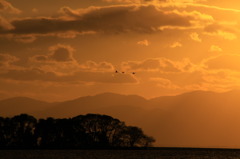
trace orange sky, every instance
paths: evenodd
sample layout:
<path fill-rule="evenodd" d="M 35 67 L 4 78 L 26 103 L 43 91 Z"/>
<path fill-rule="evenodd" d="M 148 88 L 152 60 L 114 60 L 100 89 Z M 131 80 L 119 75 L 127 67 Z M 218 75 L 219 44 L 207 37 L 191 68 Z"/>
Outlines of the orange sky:
<path fill-rule="evenodd" d="M 77 0 L 44 0 L 40 1 L 26 0 L 0 0 L 0 98 L 16 96 L 25 96 L 50 101 L 61 101 L 87 95 L 91 95 L 106 92 L 112 92 L 124 94 L 137 94 L 149 98 L 164 95 L 172 95 L 195 90 L 203 90 L 220 92 L 239 88 L 240 84 L 240 56 L 239 52 L 240 48 L 239 42 L 240 30 L 240 2 L 236 0 L 225 1 L 215 0 L 88 0 L 81 1 Z M 126 73 L 115 73 L 116 70 Z M 136 72 L 135 76 L 131 72 Z"/>

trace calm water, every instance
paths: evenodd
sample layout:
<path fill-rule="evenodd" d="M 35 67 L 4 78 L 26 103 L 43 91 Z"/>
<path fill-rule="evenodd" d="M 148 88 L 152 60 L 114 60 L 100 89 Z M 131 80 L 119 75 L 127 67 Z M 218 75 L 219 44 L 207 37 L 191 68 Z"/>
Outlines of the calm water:
<path fill-rule="evenodd" d="M 168 149 L 166 150 L 0 150 L 0 159 L 240 159 L 240 150 L 226 150 L 194 149 Z"/>

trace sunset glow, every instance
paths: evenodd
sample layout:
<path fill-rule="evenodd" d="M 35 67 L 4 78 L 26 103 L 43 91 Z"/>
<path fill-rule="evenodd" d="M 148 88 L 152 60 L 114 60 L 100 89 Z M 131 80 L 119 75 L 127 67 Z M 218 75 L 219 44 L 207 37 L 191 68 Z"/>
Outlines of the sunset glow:
<path fill-rule="evenodd" d="M 5 99 L 13 97 L 26 97 L 48 102 L 61 102 L 87 96 L 98 100 L 106 105 L 112 102 L 118 106 L 113 99 L 121 99 L 118 95 L 139 95 L 130 99 L 137 102 L 131 105 L 121 104 L 138 117 L 118 115 L 125 111 L 116 108 L 106 109 L 96 108 L 101 113 L 108 113 L 131 124 L 143 127 L 146 132 L 157 139 L 157 146 L 234 147 L 240 148 L 240 123 L 238 103 L 238 93 L 234 92 L 240 88 L 240 1 L 234 0 L 227 1 L 213 0 L 43 0 L 39 1 L 29 0 L 0 0 L 0 99 Z M 66 108 L 62 106 L 61 112 L 51 111 L 63 118 L 76 115 L 73 108 L 67 117 Z M 95 95 L 107 92 L 116 93 L 99 97 Z M 104 96 L 114 96 L 111 100 L 101 101 Z M 88 109 L 84 107 L 82 112 L 88 113 Z M 227 107 L 226 103 L 230 103 L 232 107 Z M 172 101 L 167 96 L 174 96 Z M 143 117 L 150 120 L 144 122 Z M 156 129 L 152 127 L 152 123 L 156 125 Z M 194 92 L 190 96 L 187 92 Z M 42 113 L 35 113 L 36 117 Z M 227 95 L 223 93 L 231 91 Z"/>
<path fill-rule="evenodd" d="M 240 82 L 240 69 L 239 64 L 240 60 L 239 29 L 240 11 L 238 7 L 239 2 L 235 0 L 229 2 L 206 0 L 100 0 L 80 2 L 76 0 L 64 1 L 66 0 L 37 2 L 28 0 L 21 1 L 13 0 L 0 0 L 0 67 L 1 98 L 16 96 L 26 96 L 49 101 L 61 101 L 87 95 L 91 95 L 106 92 L 112 92 L 124 94 L 136 94 L 148 98 L 164 95 L 174 95 L 195 90 L 205 90 L 221 92 L 239 88 Z M 115 70 L 127 73 L 123 74 L 116 74 Z"/>

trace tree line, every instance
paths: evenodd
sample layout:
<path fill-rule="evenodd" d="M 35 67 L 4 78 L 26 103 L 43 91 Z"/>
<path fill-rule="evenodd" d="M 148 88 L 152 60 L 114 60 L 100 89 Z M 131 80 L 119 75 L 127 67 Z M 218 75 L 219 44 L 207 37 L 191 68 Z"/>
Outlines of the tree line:
<path fill-rule="evenodd" d="M 10 118 L 6 118 L 0 117 L 0 148 L 3 149 L 7 148 L 14 149 L 28 149 L 32 148 L 43 149 L 74 149 L 97 148 L 118 148 L 141 147 L 147 147 L 151 146 L 154 141 L 154 138 L 148 136 L 143 133 L 142 129 L 134 126 L 126 126 L 124 122 L 106 115 L 93 114 L 81 115 L 71 118 L 55 119 L 50 117 L 46 119 L 40 119 L 38 120 L 32 116 L 26 114 L 22 114 Z"/>

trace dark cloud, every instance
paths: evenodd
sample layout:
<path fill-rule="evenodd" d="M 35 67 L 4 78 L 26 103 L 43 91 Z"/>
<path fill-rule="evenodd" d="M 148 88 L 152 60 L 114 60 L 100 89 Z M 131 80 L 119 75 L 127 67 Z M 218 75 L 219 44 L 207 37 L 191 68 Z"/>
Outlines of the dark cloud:
<path fill-rule="evenodd" d="M 157 6 L 150 5 L 146 6 L 119 6 L 97 7 L 92 7 L 85 9 L 77 10 L 73 10 L 67 7 L 62 8 L 61 11 L 64 17 L 54 18 L 35 18 L 21 19 L 12 21 L 11 25 L 15 28 L 9 31 L 0 31 L 1 32 L 7 34 L 7 33 L 26 34 L 41 34 L 56 33 L 70 31 L 84 32 L 89 31 L 94 31 L 108 33 L 112 33 L 129 32 L 133 31 L 135 32 L 150 33 L 159 30 L 159 27 L 164 26 L 187 27 L 191 26 L 191 21 L 197 20 L 201 19 L 201 15 L 189 13 L 189 14 L 173 11 L 163 11 L 156 7 Z"/>
<path fill-rule="evenodd" d="M 54 47 L 50 48 L 51 52 L 52 52 L 48 58 L 54 61 L 61 62 L 67 62 L 72 61 L 74 60 L 73 55 L 73 54 L 74 49 L 70 46 L 62 45 L 58 45 L 56 46 L 52 46 Z"/>
<path fill-rule="evenodd" d="M 49 56 L 41 55 L 37 55 L 33 57 L 32 56 L 33 61 L 38 62 L 47 62 L 49 60 L 48 57 Z"/>
<path fill-rule="evenodd" d="M 37 55 L 31 58 L 33 61 L 38 62 L 72 62 L 76 60 L 73 58 L 73 54 L 74 50 L 71 46 L 67 45 L 63 45 L 60 44 L 50 47 L 50 53 L 47 55 Z"/>

